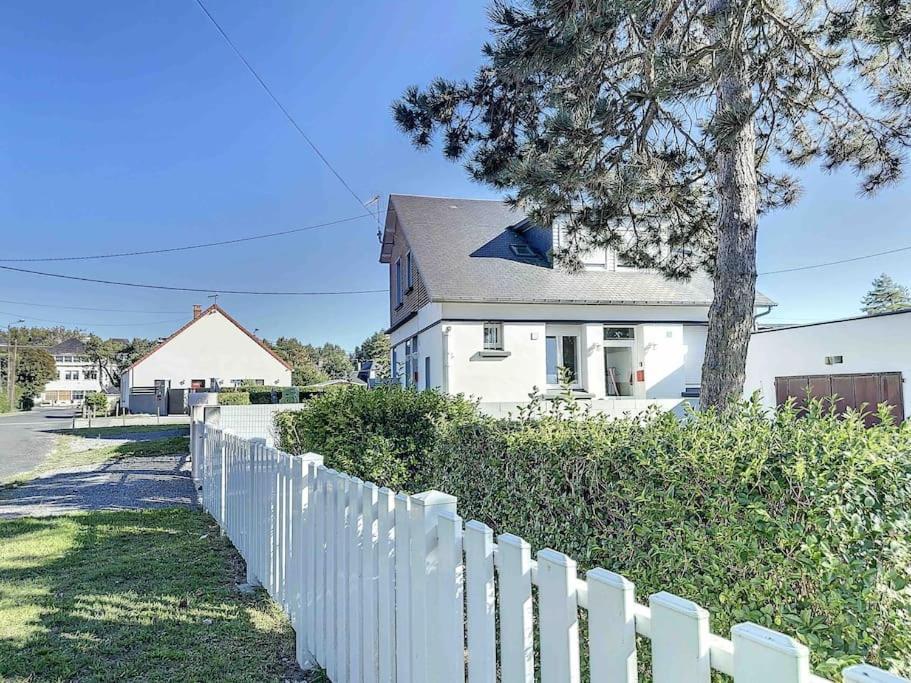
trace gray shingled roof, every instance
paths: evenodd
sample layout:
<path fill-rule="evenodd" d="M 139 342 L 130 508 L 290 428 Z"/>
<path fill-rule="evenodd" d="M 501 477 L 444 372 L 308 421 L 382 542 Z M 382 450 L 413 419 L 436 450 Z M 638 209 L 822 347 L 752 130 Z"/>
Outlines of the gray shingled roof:
<path fill-rule="evenodd" d="M 522 235 L 507 229 L 525 218 L 501 201 L 439 198 L 404 195 L 390 195 L 390 205 L 409 244 L 432 301 L 543 303 L 709 305 L 714 294 L 711 278 L 703 274 L 694 275 L 689 281 L 672 281 L 655 272 L 637 271 L 589 271 L 573 274 L 549 266 L 544 258 L 519 258 L 509 245 L 526 243 Z M 756 305 L 775 305 L 770 299 L 757 292 Z"/>
<path fill-rule="evenodd" d="M 50 348 L 47 351 L 53 355 L 71 354 L 80 355 L 85 353 L 85 344 L 77 338 L 70 338 Z"/>

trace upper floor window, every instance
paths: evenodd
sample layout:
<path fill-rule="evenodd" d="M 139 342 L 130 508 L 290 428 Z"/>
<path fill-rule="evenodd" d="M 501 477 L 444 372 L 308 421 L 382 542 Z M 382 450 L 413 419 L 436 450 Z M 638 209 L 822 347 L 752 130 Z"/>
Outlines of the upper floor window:
<path fill-rule="evenodd" d="M 402 268 L 402 263 L 400 258 L 395 261 L 395 301 L 397 306 L 403 304 L 403 291 Z"/>
<path fill-rule="evenodd" d="M 84 379 L 89 380 L 96 380 L 98 377 L 97 370 L 84 370 Z"/>
<path fill-rule="evenodd" d="M 499 351 L 503 350 L 503 322 L 485 322 L 483 329 L 483 346 L 484 350 L 495 350 Z"/>
<path fill-rule="evenodd" d="M 409 251 L 406 255 L 406 274 L 407 290 L 411 290 L 414 285 L 414 273 L 412 252 Z"/>

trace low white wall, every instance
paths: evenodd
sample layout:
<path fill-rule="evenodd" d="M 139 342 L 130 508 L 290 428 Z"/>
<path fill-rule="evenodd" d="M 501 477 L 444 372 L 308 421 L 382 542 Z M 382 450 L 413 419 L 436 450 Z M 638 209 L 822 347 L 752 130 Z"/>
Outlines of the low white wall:
<path fill-rule="evenodd" d="M 776 402 L 774 379 L 779 376 L 846 374 L 873 372 L 902 372 L 905 415 L 911 415 L 911 312 L 869 317 L 822 324 L 757 332 L 751 336 L 746 369 L 745 396 L 749 396 L 756 390 L 760 390 L 764 406 L 773 407 Z M 825 365 L 825 356 L 842 356 L 843 364 Z"/>
<path fill-rule="evenodd" d="M 683 415 L 687 403 L 695 408 L 697 401 L 693 399 L 609 399 L 594 399 L 590 401 L 580 401 L 581 406 L 590 406 L 592 412 L 609 417 L 614 418 L 638 415 L 652 407 L 656 407 L 663 411 L 671 411 L 678 415 Z M 520 409 L 529 405 L 529 402 L 480 402 L 477 407 L 481 412 L 492 417 L 501 418 L 515 417 Z"/>

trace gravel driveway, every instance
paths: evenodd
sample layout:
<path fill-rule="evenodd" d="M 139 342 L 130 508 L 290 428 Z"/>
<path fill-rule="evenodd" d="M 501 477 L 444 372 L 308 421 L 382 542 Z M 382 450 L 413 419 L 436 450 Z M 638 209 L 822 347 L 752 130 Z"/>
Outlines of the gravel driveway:
<path fill-rule="evenodd" d="M 169 507 L 190 507 L 196 505 L 196 495 L 190 475 L 189 454 L 171 456 L 126 458 L 121 460 L 57 471 L 4 490 L 0 490 L 0 518 L 28 516 L 46 516 L 97 510 L 128 510 Z"/>

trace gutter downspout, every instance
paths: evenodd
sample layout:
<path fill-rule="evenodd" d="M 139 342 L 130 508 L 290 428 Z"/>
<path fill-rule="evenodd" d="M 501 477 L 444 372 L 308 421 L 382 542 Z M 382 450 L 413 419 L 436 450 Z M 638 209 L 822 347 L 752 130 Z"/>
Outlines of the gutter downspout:
<path fill-rule="evenodd" d="M 764 312 L 754 315 L 753 322 L 753 329 L 755 332 L 758 328 L 758 319 L 771 313 L 773 306 L 769 305 Z"/>
<path fill-rule="evenodd" d="M 442 377 L 441 386 L 443 393 L 448 394 L 449 392 L 449 374 L 450 366 L 449 343 L 449 336 L 452 330 L 451 326 L 448 325 L 443 327 L 442 351 L 443 359 Z"/>

